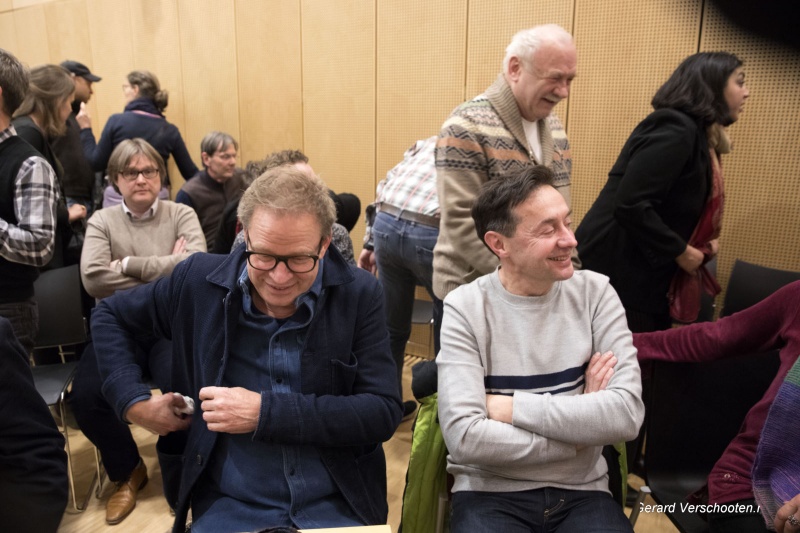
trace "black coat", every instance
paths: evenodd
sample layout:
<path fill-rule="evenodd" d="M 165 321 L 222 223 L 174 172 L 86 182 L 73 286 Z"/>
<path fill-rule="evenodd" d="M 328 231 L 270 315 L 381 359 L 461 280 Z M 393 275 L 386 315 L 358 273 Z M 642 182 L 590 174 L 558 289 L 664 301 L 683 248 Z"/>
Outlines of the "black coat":
<path fill-rule="evenodd" d="M 675 259 L 683 252 L 699 220 L 711 190 L 711 168 L 706 131 L 691 117 L 674 109 L 661 109 L 652 113 L 637 126 L 625 144 L 615 164 L 609 173 L 609 179 L 576 232 L 579 254 L 584 267 L 607 275 L 626 309 L 651 314 L 662 314 L 668 311 L 667 292 L 672 278 L 678 267 Z"/>

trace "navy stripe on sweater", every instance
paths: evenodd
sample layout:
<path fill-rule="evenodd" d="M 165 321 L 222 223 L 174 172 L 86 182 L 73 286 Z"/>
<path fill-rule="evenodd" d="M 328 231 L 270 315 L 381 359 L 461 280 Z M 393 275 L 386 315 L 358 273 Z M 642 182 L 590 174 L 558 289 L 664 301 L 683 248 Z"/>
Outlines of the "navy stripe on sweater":
<path fill-rule="evenodd" d="M 572 390 L 582 383 L 588 362 L 580 366 L 553 373 L 522 376 L 502 376 L 492 375 L 484 377 L 484 385 L 487 390 L 522 390 L 551 389 L 555 387 L 562 387 L 567 384 L 567 388 L 560 388 L 556 390 L 548 390 L 545 392 L 562 392 L 566 390 Z"/>

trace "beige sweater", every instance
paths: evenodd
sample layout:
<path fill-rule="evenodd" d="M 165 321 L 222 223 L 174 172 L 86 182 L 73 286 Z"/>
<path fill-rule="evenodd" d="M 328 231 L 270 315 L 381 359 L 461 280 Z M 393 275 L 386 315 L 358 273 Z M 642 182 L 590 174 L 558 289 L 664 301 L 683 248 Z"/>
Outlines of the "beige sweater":
<path fill-rule="evenodd" d="M 178 263 L 193 253 L 206 251 L 206 241 L 197 216 L 192 208 L 169 201 L 159 201 L 155 216 L 146 220 L 132 220 L 121 205 L 99 210 L 89 219 L 81 260 L 81 274 L 84 285 L 88 293 L 95 298 L 104 298 L 113 294 L 118 290 L 126 289 L 150 282 L 170 274 Z M 186 239 L 186 251 L 178 255 L 172 255 L 174 244 L 181 235 Z M 124 272 L 112 269 L 109 264 L 115 260 L 122 260 L 125 256 L 129 258 Z"/>

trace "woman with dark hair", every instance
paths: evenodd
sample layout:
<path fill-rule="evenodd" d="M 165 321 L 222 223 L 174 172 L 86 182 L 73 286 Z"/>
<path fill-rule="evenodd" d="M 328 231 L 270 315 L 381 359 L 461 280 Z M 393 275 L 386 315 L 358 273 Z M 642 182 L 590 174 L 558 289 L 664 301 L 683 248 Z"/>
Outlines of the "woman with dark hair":
<path fill-rule="evenodd" d="M 126 105 L 123 113 L 113 114 L 108 120 L 97 143 L 91 129 L 91 119 L 83 107 L 76 118 L 81 127 L 81 139 L 86 157 L 96 171 L 104 171 L 113 150 L 120 142 L 127 139 L 142 138 L 155 148 L 166 163 L 172 154 L 183 178 L 187 180 L 198 174 L 198 170 L 190 156 L 178 128 L 166 120 L 163 113 L 168 103 L 168 91 L 162 90 L 156 76 L 148 71 L 141 70 L 129 72 L 122 87 Z M 103 206 L 118 205 L 121 201 L 120 195 L 109 186 L 105 191 Z M 169 197 L 169 177 L 164 175 L 164 187 L 160 196 L 165 199 Z"/>
<path fill-rule="evenodd" d="M 31 68 L 28 91 L 22 103 L 14 114 L 12 123 L 18 135 L 36 149 L 53 168 L 59 185 L 60 195 L 57 206 L 57 230 L 53 257 L 47 265 L 45 269 L 58 268 L 78 261 L 77 257 L 66 260 L 65 255 L 66 247 L 72 235 L 70 224 L 86 217 L 86 208 L 82 205 L 77 204 L 67 208 L 62 184 L 63 176 L 63 169 L 54 152 L 50 143 L 52 139 L 62 134 L 66 128 L 66 120 L 71 112 L 71 106 L 74 96 L 74 83 L 70 74 L 66 69 L 57 65 L 44 65 Z"/>
<path fill-rule="evenodd" d="M 731 151 L 725 127 L 736 121 L 749 94 L 741 61 L 734 55 L 724 52 L 702 52 L 686 58 L 657 92 L 651 102 L 655 110 L 634 129 L 609 174 L 609 179 L 576 231 L 579 254 L 584 267 L 608 275 L 625 308 L 629 326 L 634 333 L 667 329 L 672 325 L 667 294 L 672 280 L 679 268 L 691 274 L 716 254 L 724 199 L 720 155 Z"/>

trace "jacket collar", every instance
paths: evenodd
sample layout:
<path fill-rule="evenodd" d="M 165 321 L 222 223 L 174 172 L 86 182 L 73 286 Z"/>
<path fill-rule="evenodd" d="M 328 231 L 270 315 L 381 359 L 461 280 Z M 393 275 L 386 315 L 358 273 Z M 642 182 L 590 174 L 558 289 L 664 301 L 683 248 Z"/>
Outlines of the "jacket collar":
<path fill-rule="evenodd" d="M 553 148 L 554 144 L 548 123 L 548 117 L 537 121 L 542 151 L 542 161 L 537 161 L 536 157 L 528 142 L 522 123 L 522 119 L 517 102 L 512 91 L 502 72 L 492 85 L 485 91 L 485 95 L 507 128 L 518 142 L 526 149 L 531 160 L 541 165 L 551 165 L 553 158 Z"/>
<path fill-rule="evenodd" d="M 244 267 L 245 259 L 244 252 L 246 246 L 239 246 L 214 270 L 205 278 L 211 283 L 224 287 L 229 291 L 233 290 L 236 286 L 239 275 Z M 330 245 L 325 256 L 325 267 L 322 273 L 322 289 L 324 290 L 329 287 L 349 283 L 355 279 L 350 266 L 334 246 Z"/>
<path fill-rule="evenodd" d="M 125 106 L 124 111 L 129 112 L 134 111 L 138 111 L 159 116 L 163 118 L 163 114 L 156 106 L 154 101 L 149 98 L 141 97 L 133 100 Z"/>

